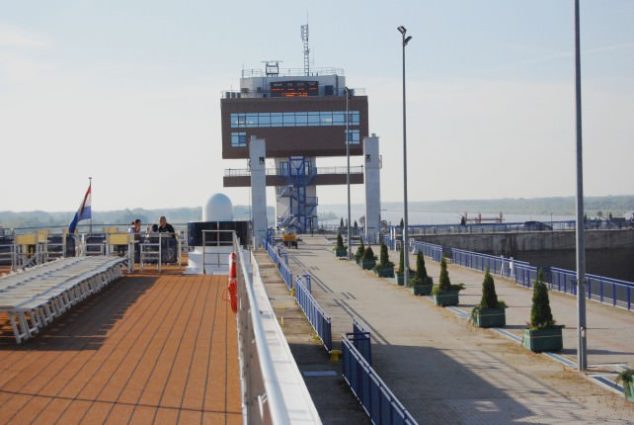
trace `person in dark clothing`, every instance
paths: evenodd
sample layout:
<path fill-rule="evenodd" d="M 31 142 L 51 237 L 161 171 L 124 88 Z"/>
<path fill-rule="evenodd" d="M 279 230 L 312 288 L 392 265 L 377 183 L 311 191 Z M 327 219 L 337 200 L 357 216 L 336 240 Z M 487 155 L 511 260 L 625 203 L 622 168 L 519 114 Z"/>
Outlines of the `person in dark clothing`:
<path fill-rule="evenodd" d="M 170 233 L 173 235 L 175 234 L 175 230 L 171 224 L 167 223 L 166 218 L 165 216 L 161 216 L 159 222 L 158 232 L 160 233 L 164 233 L 165 232 Z"/>
<path fill-rule="evenodd" d="M 164 234 L 161 240 L 161 255 L 163 263 L 175 263 L 177 260 L 177 243 L 175 230 L 173 226 L 168 223 L 165 216 L 161 216 L 159 221 L 158 232 Z"/>

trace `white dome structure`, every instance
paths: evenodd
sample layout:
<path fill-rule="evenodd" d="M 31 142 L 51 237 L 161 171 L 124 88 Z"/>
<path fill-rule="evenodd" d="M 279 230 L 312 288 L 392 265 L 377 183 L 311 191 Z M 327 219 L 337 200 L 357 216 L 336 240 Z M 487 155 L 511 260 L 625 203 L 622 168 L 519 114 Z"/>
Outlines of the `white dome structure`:
<path fill-rule="evenodd" d="M 203 207 L 202 221 L 233 221 L 233 208 L 231 200 L 224 193 L 217 193 L 212 196 L 209 199 Z"/>

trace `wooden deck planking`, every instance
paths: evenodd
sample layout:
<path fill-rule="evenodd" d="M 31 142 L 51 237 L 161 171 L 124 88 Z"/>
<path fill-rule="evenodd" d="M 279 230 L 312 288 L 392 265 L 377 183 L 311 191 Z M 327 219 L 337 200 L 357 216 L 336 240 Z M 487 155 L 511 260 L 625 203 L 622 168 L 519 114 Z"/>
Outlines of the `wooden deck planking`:
<path fill-rule="evenodd" d="M 99 295 L 87 301 L 85 306 L 61 319 L 42 334 L 23 346 L 15 346 L 3 323 L 0 337 L 0 423 L 44 423 L 48 424 L 97 423 L 213 423 L 224 424 L 241 423 L 239 373 L 235 316 L 223 298 L 226 277 L 198 276 L 184 276 L 168 270 L 161 275 L 146 273 L 128 276 Z"/>

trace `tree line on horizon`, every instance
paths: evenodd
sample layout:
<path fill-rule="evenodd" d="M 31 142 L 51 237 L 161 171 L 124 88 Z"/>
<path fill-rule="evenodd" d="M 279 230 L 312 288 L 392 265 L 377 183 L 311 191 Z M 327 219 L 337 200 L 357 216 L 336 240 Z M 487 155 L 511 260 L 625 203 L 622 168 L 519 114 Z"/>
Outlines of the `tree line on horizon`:
<path fill-rule="evenodd" d="M 519 198 L 470 200 L 416 201 L 409 203 L 409 211 L 434 212 L 476 212 L 495 214 L 502 212 L 506 214 L 575 215 L 575 197 L 550 197 L 548 198 Z M 161 215 L 165 215 L 171 223 L 183 223 L 200 220 L 202 212 L 201 207 L 183 207 L 181 208 L 149 209 L 141 208 L 93 212 L 93 224 L 127 224 L 137 218 L 141 219 L 143 223 L 155 223 Z M 0 226 L 5 228 L 59 226 L 68 225 L 75 212 L 57 212 L 35 211 L 24 212 L 0 211 Z M 587 217 L 621 217 L 634 211 L 634 195 L 586 197 L 584 201 Z M 245 205 L 235 205 L 234 210 L 235 220 L 248 220 L 250 216 L 250 207 Z M 338 218 L 339 216 L 328 210 L 329 207 L 340 206 L 344 204 L 320 204 L 320 220 Z M 382 202 L 382 208 L 402 208 L 402 202 Z M 274 206 L 268 206 L 267 211 L 270 222 L 275 215 Z"/>
<path fill-rule="evenodd" d="M 126 225 L 138 218 L 144 223 L 157 223 L 160 216 L 165 215 L 170 223 L 184 223 L 194 221 L 200 221 L 202 216 L 202 207 L 184 207 L 182 208 L 146 209 L 139 208 L 107 211 L 93 211 L 93 225 L 109 224 Z M 35 211 L 22 212 L 0 211 L 0 227 L 9 228 L 67 226 L 76 212 L 57 212 Z M 234 209 L 234 220 L 248 220 L 250 216 L 250 206 L 236 205 Z M 269 217 L 274 217 L 274 207 L 268 207 Z"/>

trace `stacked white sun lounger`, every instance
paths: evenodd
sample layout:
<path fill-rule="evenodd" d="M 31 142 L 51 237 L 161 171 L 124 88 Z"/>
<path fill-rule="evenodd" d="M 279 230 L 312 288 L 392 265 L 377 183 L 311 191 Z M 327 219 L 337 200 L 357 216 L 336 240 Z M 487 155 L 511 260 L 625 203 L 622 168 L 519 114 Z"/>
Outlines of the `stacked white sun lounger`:
<path fill-rule="evenodd" d="M 0 278 L 0 312 L 6 312 L 18 344 L 34 335 L 65 312 L 91 295 L 100 291 L 107 285 L 122 276 L 122 267 L 128 259 L 124 258 L 115 258 L 107 256 L 79 257 L 64 258 L 44 264 Z"/>

